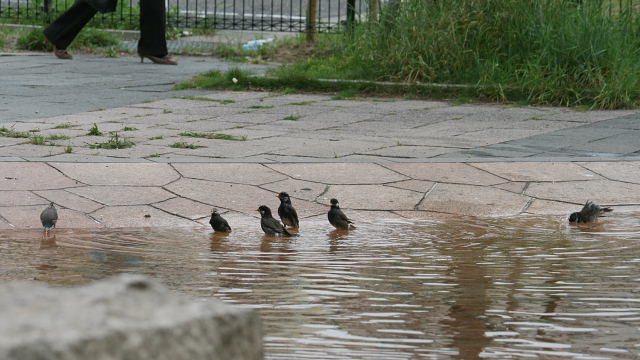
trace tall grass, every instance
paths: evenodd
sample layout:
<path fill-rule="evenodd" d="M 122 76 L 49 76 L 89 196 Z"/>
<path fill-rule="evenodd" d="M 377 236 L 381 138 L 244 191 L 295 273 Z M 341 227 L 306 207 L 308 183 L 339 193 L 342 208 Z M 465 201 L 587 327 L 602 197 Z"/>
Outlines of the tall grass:
<path fill-rule="evenodd" d="M 640 15 L 631 15 L 631 6 L 608 8 L 609 0 L 408 0 L 400 3 L 397 7 L 384 9 L 379 20 L 361 24 L 334 39 L 332 56 L 304 61 L 279 71 L 283 73 L 302 72 L 312 77 L 466 84 L 478 85 L 483 95 L 496 99 L 524 98 L 530 102 L 560 105 L 588 105 L 595 108 L 637 107 L 640 93 Z M 613 3 L 625 3 L 632 0 L 617 0 Z"/>

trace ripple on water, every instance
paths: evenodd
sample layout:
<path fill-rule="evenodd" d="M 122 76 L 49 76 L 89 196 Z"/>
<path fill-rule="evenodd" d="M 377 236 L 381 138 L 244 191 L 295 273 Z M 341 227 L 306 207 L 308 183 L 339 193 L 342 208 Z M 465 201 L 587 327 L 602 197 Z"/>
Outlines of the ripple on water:
<path fill-rule="evenodd" d="M 266 355 L 269 359 L 341 359 L 488 358 L 493 359 L 540 358 L 595 359 L 636 358 L 640 352 L 640 302 L 637 265 L 640 260 L 640 228 L 637 216 L 615 216 L 593 226 L 573 227 L 558 217 L 524 217 L 493 219 L 454 219 L 442 221 L 360 223 L 355 231 L 336 233 L 323 222 L 306 221 L 299 237 L 292 239 L 264 237 L 254 223 L 238 224 L 229 235 L 212 234 L 208 229 L 57 230 L 54 241 L 41 241 L 40 231 L 0 231 L 0 280 L 33 279 L 59 285 L 81 284 L 123 272 L 137 272 L 152 275 L 176 290 L 204 298 L 214 298 L 259 309 L 264 322 Z"/>

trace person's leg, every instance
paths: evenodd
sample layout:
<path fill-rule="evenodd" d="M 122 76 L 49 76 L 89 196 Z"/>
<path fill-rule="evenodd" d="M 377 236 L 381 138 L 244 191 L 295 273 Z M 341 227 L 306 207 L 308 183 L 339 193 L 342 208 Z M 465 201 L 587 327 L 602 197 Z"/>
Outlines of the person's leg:
<path fill-rule="evenodd" d="M 83 1 L 76 1 L 73 5 L 45 29 L 44 33 L 47 39 L 58 49 L 62 50 L 66 49 L 86 24 L 96 14 L 96 10 L 87 3 Z"/>
<path fill-rule="evenodd" d="M 166 40 L 166 13 L 164 0 L 140 0 L 140 38 L 138 44 L 138 53 L 142 55 L 162 58 L 168 55 Z"/>

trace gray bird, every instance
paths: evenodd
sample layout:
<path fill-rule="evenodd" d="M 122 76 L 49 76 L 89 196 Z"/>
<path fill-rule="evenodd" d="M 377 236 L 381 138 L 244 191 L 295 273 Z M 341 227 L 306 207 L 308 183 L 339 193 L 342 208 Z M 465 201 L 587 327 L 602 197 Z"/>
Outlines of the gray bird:
<path fill-rule="evenodd" d="M 44 229 L 45 236 L 47 236 L 51 230 L 54 230 L 58 217 L 57 211 L 52 202 L 48 207 L 44 209 L 40 215 L 41 222 Z"/>
<path fill-rule="evenodd" d="M 261 227 L 265 234 L 270 235 L 292 236 L 277 219 L 273 218 L 271 210 L 266 205 L 262 205 L 256 210 L 260 212 L 261 218 Z"/>
<path fill-rule="evenodd" d="M 290 197 L 286 192 L 280 192 L 277 196 L 280 200 L 280 204 L 278 208 L 278 214 L 283 224 L 290 227 L 295 228 L 299 228 L 299 221 L 297 213 L 295 209 L 292 205 Z"/>
<path fill-rule="evenodd" d="M 581 211 L 572 213 L 569 218 L 569 222 L 586 223 L 595 221 L 598 217 L 602 215 L 606 212 L 610 212 L 614 210 L 608 207 L 601 207 L 591 201 L 587 201 Z"/>
<path fill-rule="evenodd" d="M 338 204 L 338 200 L 334 198 L 330 200 L 331 207 L 328 213 L 328 219 L 331 225 L 338 229 L 348 229 L 353 222 L 343 213 Z"/>
<path fill-rule="evenodd" d="M 230 232 L 231 228 L 228 223 L 217 211 L 217 209 L 213 209 L 209 223 L 216 232 Z"/>

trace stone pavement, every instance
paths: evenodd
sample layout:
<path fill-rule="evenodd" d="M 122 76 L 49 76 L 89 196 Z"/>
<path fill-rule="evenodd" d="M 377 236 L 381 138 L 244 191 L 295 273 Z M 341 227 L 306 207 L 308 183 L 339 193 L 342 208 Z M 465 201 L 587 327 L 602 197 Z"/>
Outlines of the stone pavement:
<path fill-rule="evenodd" d="M 178 67 L 142 65 L 131 58 L 116 59 L 78 58 L 68 63 L 44 56 L 15 55 L 0 58 L 0 79 L 0 136 L 0 229 L 39 228 L 39 213 L 50 200 L 61 208 L 60 228 L 72 228 L 206 225 L 211 207 L 220 208 L 230 222 L 255 221 L 257 205 L 278 206 L 274 193 L 288 191 L 303 221 L 325 221 L 328 201 L 335 196 L 349 215 L 361 223 L 376 219 L 428 219 L 455 216 L 512 216 L 522 214 L 564 215 L 579 208 L 587 199 L 616 207 L 616 212 L 637 211 L 640 207 L 640 116 L 636 110 L 610 111 L 585 111 L 548 107 L 522 107 L 499 104 L 461 104 L 444 101 L 389 99 L 334 99 L 331 95 L 209 91 L 171 91 L 169 86 L 201 71 L 232 66 L 209 59 L 184 58 Z M 55 68 L 59 82 L 29 72 L 28 68 Z M 101 84 L 95 79 L 104 79 L 104 95 L 93 103 L 84 102 Z M 127 97 L 129 83 L 141 88 L 146 80 L 153 91 L 136 89 Z M 129 142 L 130 147 L 119 149 L 104 148 Z M 103 135 L 87 135 L 96 127 Z"/>

